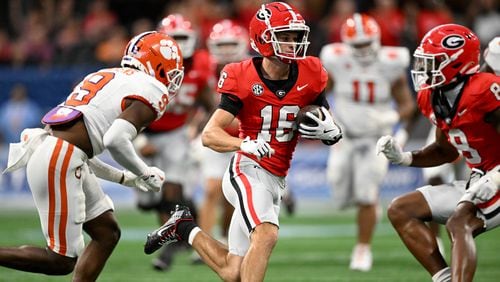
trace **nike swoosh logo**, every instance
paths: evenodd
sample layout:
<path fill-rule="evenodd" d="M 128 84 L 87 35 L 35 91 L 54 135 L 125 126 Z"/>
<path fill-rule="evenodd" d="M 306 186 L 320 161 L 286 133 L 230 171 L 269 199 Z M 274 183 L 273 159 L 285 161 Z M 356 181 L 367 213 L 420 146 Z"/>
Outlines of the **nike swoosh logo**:
<path fill-rule="evenodd" d="M 460 112 L 458 112 L 458 116 L 462 116 L 467 110 L 468 109 L 465 109 Z"/>
<path fill-rule="evenodd" d="M 309 85 L 307 84 L 301 86 L 297 86 L 297 91 L 301 91 L 302 90 Z"/>

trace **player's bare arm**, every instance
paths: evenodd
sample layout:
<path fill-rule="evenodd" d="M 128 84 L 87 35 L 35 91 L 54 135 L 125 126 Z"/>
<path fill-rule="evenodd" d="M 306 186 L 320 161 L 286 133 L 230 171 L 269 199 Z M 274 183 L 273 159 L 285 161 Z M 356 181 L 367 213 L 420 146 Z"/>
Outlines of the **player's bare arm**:
<path fill-rule="evenodd" d="M 438 128 L 436 131 L 436 138 L 435 142 L 428 145 L 420 150 L 414 151 L 412 152 L 412 156 L 413 160 L 410 166 L 419 167 L 431 167 L 455 161 L 459 157 L 459 153 L 453 145 L 449 143 L 444 133 Z"/>
<path fill-rule="evenodd" d="M 232 114 L 222 109 L 217 109 L 207 123 L 202 133 L 202 141 L 203 145 L 212 149 L 218 152 L 228 152 L 235 151 L 239 149 L 242 142 L 241 138 L 234 137 L 228 134 L 224 129 L 230 125 L 236 117 Z"/>
<path fill-rule="evenodd" d="M 136 128 L 137 132 L 141 132 L 142 128 L 150 124 L 156 118 L 156 114 L 152 108 L 141 101 L 132 99 L 127 99 L 125 103 L 127 108 L 120 114 L 119 118 L 126 120 L 133 124 Z"/>

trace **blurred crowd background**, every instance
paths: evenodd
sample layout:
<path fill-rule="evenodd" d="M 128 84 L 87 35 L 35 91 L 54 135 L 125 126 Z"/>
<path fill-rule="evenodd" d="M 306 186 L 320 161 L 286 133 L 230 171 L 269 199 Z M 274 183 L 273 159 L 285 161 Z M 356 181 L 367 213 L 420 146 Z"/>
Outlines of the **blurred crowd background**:
<path fill-rule="evenodd" d="M 213 23 L 223 18 L 232 18 L 247 26 L 250 19 L 264 1 L 248 0 L 185 0 L 181 1 L 151 0 L 5 0 L 0 2 L 0 65 L 18 68 L 25 66 L 34 66 L 41 67 L 87 65 L 115 65 L 119 63 L 123 49 L 131 36 L 146 30 L 154 29 L 159 21 L 166 15 L 176 12 L 180 13 L 192 22 L 200 34 L 199 44 L 203 45 Z M 339 28 L 344 19 L 356 11 L 371 14 L 382 28 L 382 44 L 392 46 L 406 46 L 412 51 L 425 32 L 436 25 L 452 22 L 463 24 L 473 29 L 484 44 L 496 35 L 500 34 L 500 1 L 496 0 L 357 0 L 293 0 L 288 2 L 297 7 L 303 14 L 312 31 L 310 36 L 311 46 L 309 50 L 311 55 L 317 55 L 321 47 L 326 43 L 339 41 Z"/>
<path fill-rule="evenodd" d="M 85 75 L 101 67 L 118 66 L 125 46 L 132 36 L 147 30 L 154 30 L 162 18 L 172 13 L 179 13 L 192 22 L 199 35 L 198 45 L 202 48 L 213 24 L 221 19 L 230 18 L 247 27 L 250 20 L 262 3 L 271 1 L 244 0 L 76 0 L 2 0 L 0 4 L 0 171 L 6 164 L 8 143 L 18 142 L 20 132 L 25 128 L 41 126 L 40 119 L 44 113 L 62 101 Z M 382 44 L 388 46 L 407 46 L 412 53 L 418 42 L 428 30 L 440 24 L 453 22 L 465 25 L 475 31 L 481 40 L 484 48 L 492 37 L 500 35 L 500 0 L 289 0 L 302 14 L 311 28 L 309 54 L 317 56 L 324 44 L 341 41 L 339 31 L 343 21 L 354 12 L 363 12 L 372 15 L 380 25 L 382 34 Z M 323 177 L 326 164 L 324 146 L 316 146 L 321 148 L 311 152 L 298 150 L 294 159 L 304 160 L 304 165 L 293 165 L 299 173 L 290 172 L 291 184 L 298 183 L 294 189 L 304 189 L 311 195 L 322 197 L 331 193 Z M 402 171 L 398 168 L 391 168 L 385 187 L 397 194 L 418 186 L 421 181 L 420 169 Z M 20 174 L 0 175 L 0 191 L 15 191 L 28 192 L 24 175 Z M 427 127 L 418 127 L 414 130 L 421 133 L 410 136 L 423 142 L 428 132 L 428 123 L 424 123 Z M 318 158 L 309 158 L 314 152 L 318 153 Z M 319 183 L 311 184 L 309 179 L 317 179 Z"/>

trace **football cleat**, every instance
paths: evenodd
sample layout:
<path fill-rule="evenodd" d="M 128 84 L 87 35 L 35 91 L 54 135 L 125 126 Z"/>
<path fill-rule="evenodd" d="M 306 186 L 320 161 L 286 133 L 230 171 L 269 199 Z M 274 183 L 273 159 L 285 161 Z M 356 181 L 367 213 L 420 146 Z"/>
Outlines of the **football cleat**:
<path fill-rule="evenodd" d="M 188 207 L 179 205 L 176 205 L 175 211 L 172 211 L 170 219 L 163 225 L 159 228 L 155 230 L 151 233 L 147 235 L 147 239 L 144 248 L 144 252 L 147 254 L 151 254 L 156 251 L 164 245 L 174 243 L 183 240 L 177 233 L 177 228 L 179 223 L 185 221 L 192 221 L 194 220 Z"/>
<path fill-rule="evenodd" d="M 365 245 L 357 244 L 352 252 L 350 264 L 349 269 L 354 270 L 366 272 L 371 270 L 372 266 L 372 254 L 369 245 Z"/>

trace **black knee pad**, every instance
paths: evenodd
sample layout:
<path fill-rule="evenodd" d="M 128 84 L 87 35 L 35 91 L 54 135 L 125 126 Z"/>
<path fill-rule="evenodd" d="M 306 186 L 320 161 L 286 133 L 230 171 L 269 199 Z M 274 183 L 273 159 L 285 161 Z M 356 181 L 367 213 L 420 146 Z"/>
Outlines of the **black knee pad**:
<path fill-rule="evenodd" d="M 175 210 L 175 206 L 180 203 L 176 202 L 178 203 L 172 201 L 166 200 L 162 198 L 162 199 L 158 205 L 157 208 L 158 211 L 161 212 L 165 213 L 170 214 L 171 211 Z"/>

